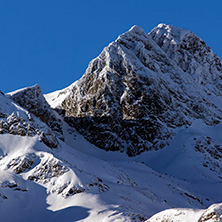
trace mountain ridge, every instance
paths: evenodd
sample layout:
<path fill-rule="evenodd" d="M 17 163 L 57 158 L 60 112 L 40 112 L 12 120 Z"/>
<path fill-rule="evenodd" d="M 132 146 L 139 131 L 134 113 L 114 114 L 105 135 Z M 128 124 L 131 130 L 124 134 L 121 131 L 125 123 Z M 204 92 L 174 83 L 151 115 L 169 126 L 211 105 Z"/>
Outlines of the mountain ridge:
<path fill-rule="evenodd" d="M 98 57 L 91 61 L 83 77 L 66 88 L 43 96 L 40 85 L 28 87 L 6 94 L 0 93 L 0 211 L 2 219 L 8 222 L 19 220 L 26 222 L 31 220 L 36 221 L 120 221 L 149 222 L 166 220 L 184 222 L 192 220 L 193 222 L 210 221 L 220 222 L 222 209 L 221 203 L 222 163 L 222 131 L 221 122 L 222 118 L 221 61 L 203 41 L 191 31 L 164 24 L 160 24 L 147 35 L 140 26 L 134 26 L 107 46 Z"/>
<path fill-rule="evenodd" d="M 210 96 L 221 96 L 222 73 L 221 62 L 218 58 L 201 39 L 191 32 L 187 30 L 161 24 L 147 35 L 140 26 L 134 26 L 127 32 L 121 35 L 113 42 L 108 45 L 97 58 L 91 61 L 85 73 L 81 79 L 72 84 L 63 100 L 57 106 L 57 108 L 64 110 L 68 122 L 77 128 L 77 130 L 85 136 L 85 138 L 99 147 L 106 150 L 119 150 L 127 152 L 131 156 L 136 155 L 152 148 L 157 149 L 166 146 L 173 135 L 173 129 L 182 125 L 187 126 L 191 124 L 193 118 L 203 119 L 204 122 L 210 125 L 218 124 L 221 120 L 222 116 L 217 107 L 217 103 L 212 102 Z M 189 58 L 191 64 L 185 71 L 183 66 L 187 66 L 187 60 L 183 65 L 184 58 Z M 180 41 L 171 37 L 181 35 L 180 45 L 175 43 Z M 194 52 L 184 45 L 193 44 Z M 204 61 L 200 63 L 200 57 L 204 55 Z M 151 132 L 149 137 L 143 132 Z M 98 139 L 103 136 L 108 139 L 102 140 Z M 165 44 L 160 41 L 164 38 L 166 39 Z M 203 54 L 196 56 L 198 50 Z M 217 71 L 212 75 L 212 69 Z M 184 37 L 187 41 L 184 44 Z M 103 119 L 100 123 L 99 118 Z M 154 142 L 155 137 L 158 141 Z M 210 53 L 205 55 L 206 51 Z M 133 132 L 137 132 L 135 136 Z"/>

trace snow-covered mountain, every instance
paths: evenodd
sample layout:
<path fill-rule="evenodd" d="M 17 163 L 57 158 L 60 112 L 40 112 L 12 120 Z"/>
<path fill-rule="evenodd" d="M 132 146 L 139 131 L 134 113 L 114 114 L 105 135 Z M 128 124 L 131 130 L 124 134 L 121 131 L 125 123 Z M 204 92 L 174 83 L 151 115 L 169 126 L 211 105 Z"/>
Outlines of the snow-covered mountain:
<path fill-rule="evenodd" d="M 150 33 L 146 34 L 143 29 L 137 26 L 132 27 L 129 31 L 119 36 L 116 41 L 108 45 L 96 59 L 90 62 L 89 66 L 82 78 L 73 84 L 67 89 L 45 96 L 50 104 L 55 100 L 60 101 L 56 104 L 53 102 L 53 106 L 64 111 L 68 122 L 78 130 L 88 141 L 105 150 L 118 150 L 125 151 L 130 157 L 147 150 L 164 148 L 169 143 L 174 134 L 173 130 L 178 127 L 191 125 L 194 119 L 201 119 L 208 125 L 216 125 L 220 123 L 222 118 L 221 110 L 222 78 L 222 62 L 203 41 L 190 31 L 161 24 Z"/>
<path fill-rule="evenodd" d="M 198 221 L 222 221 L 222 191 L 222 125 L 222 63 L 220 58 L 212 52 L 203 40 L 190 31 L 161 23 L 147 35 L 141 27 L 135 26 L 107 46 L 98 57 L 91 61 L 83 77 L 65 89 L 48 94 L 43 96 L 40 86 L 36 85 L 5 94 L 0 92 L 0 210 L 1 220 L 5 222 L 24 221 L 142 221 Z"/>

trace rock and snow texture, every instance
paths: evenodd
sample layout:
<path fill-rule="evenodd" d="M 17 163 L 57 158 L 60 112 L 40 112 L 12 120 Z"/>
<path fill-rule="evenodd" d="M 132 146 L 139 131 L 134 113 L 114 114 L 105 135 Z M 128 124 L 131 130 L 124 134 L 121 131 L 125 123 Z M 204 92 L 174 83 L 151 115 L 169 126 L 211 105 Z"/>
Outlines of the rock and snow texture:
<path fill-rule="evenodd" d="M 174 129 L 183 126 L 189 126 L 194 119 L 202 119 L 206 125 L 216 125 L 220 123 L 222 118 L 221 108 L 222 82 L 222 64 L 220 58 L 205 44 L 203 40 L 190 31 L 172 26 L 161 24 L 147 35 L 143 29 L 137 26 L 132 27 L 129 31 L 121 35 L 113 42 L 107 46 L 97 58 L 91 61 L 88 68 L 82 78 L 63 91 L 46 97 L 53 106 L 65 111 L 65 115 L 70 125 L 75 127 L 88 141 L 105 150 L 117 150 L 124 151 L 131 157 L 147 150 L 163 148 L 168 145 L 174 135 Z M 54 101 L 58 101 L 57 107 Z"/>
<path fill-rule="evenodd" d="M 222 220 L 222 204 L 214 204 L 207 209 L 205 210 L 183 209 L 174 209 L 166 210 L 155 215 L 146 222 L 192 222 L 221 222 Z"/>
<path fill-rule="evenodd" d="M 222 66 L 221 59 L 215 54 L 213 52 L 211 48 L 207 46 L 205 42 L 199 37 L 190 31 L 180 28 L 175 27 L 170 25 L 161 24 L 153 29 L 149 34 L 152 38 L 157 44 L 167 55 L 171 59 L 185 72 L 189 73 L 195 81 L 207 87 L 212 84 L 215 85 L 215 88 L 209 89 L 214 91 L 214 93 L 221 95 L 221 90 Z"/>
<path fill-rule="evenodd" d="M 82 78 L 65 89 L 43 96 L 39 85 L 28 87 L 5 95 L 0 92 L 0 210 L 1 220 L 8 222 L 21 221 L 69 221 L 146 221 L 217 222 L 221 221 L 221 204 L 214 204 L 222 201 L 221 185 L 222 181 L 222 128 L 221 124 L 222 114 L 221 86 L 222 80 L 221 61 L 203 41 L 192 32 L 172 26 L 161 24 L 147 35 L 141 27 L 134 26 L 127 32 L 119 36 L 117 40 L 104 49 L 98 57 L 92 61 Z M 118 150 L 125 152 L 108 152 Z"/>
<path fill-rule="evenodd" d="M 63 133 L 66 142 L 72 145 L 72 147 L 57 139 L 57 149 L 52 149 L 42 142 L 40 130 L 50 130 L 46 124 L 4 95 L 0 95 L 1 122 L 7 122 L 13 114 L 18 118 L 13 123 L 17 131 L 5 131 L 0 136 L 0 210 L 1 218 L 8 222 L 22 221 L 45 221 L 144 221 L 161 210 L 178 207 L 195 208 L 199 209 L 209 206 L 220 199 L 220 191 L 205 194 L 202 189 L 196 189 L 195 183 L 190 183 L 189 177 L 196 177 L 195 173 L 186 172 L 187 178 L 177 175 L 170 176 L 164 172 L 160 173 L 148 167 L 149 161 L 151 166 L 161 171 L 166 161 L 164 157 L 159 156 L 159 165 L 155 158 L 155 153 L 149 153 L 155 165 L 150 159 L 145 163 L 146 156 L 138 156 L 131 159 L 123 153 L 108 152 L 98 149 L 88 142 L 78 133 L 73 137 L 74 130 L 64 123 Z M 204 152 L 209 156 L 214 154 L 214 158 L 218 158 L 220 147 L 209 155 L 206 147 L 209 141 L 203 142 L 204 146 L 199 143 L 200 138 L 196 138 L 195 143 L 201 146 L 196 148 L 203 151 L 196 153 L 200 156 Z M 218 186 L 219 180 L 216 180 L 221 160 L 217 159 L 218 163 L 215 171 L 206 170 L 206 176 Z M 188 153 L 181 161 L 186 165 L 192 164 L 187 159 L 194 153 Z M 206 167 L 202 165 L 201 159 L 197 161 L 199 166 L 198 172 L 203 172 Z M 30 135 L 27 127 L 30 123 L 35 131 Z M 175 150 L 179 144 L 175 142 L 169 150 Z M 173 167 L 177 168 L 182 167 L 175 161 Z M 213 147 L 217 137 L 210 140 Z M 17 133 L 24 127 L 24 134 Z M 188 135 L 193 134 L 187 127 Z M 212 168 L 212 164 L 207 158 L 208 164 Z M 178 156 L 178 151 L 173 153 Z M 183 140 L 187 142 L 187 137 Z"/>
<path fill-rule="evenodd" d="M 13 132 L 9 131 L 5 132 L 0 135 L 0 209 L 1 219 L 8 222 L 17 221 L 40 221 L 139 221 L 145 221 L 152 215 L 160 210 L 172 207 L 202 208 L 207 204 L 203 195 L 190 189 L 188 183 L 170 176 L 158 173 L 139 161 L 129 159 L 125 154 L 117 153 L 107 153 L 106 151 L 98 149 L 86 141 L 78 133 L 74 139 L 73 134 L 68 131 L 69 127 L 64 123 L 64 133 L 65 141 L 69 140 L 73 147 L 70 147 L 60 140 L 57 140 L 57 149 L 51 149 L 47 143 L 42 143 L 41 134 L 38 133 L 29 135 L 26 126 L 32 123 L 35 130 L 47 130 L 48 126 L 39 119 L 15 103 L 4 95 L 0 95 L 0 99 L 1 121 L 6 121 L 7 117 L 16 114 L 17 119 L 14 123 L 17 131 Z M 17 133 L 22 127 L 24 125 L 24 134 Z M 30 114 L 32 118 L 26 119 Z M 211 198 L 207 202 L 212 203 Z"/>
<path fill-rule="evenodd" d="M 39 140 L 43 141 L 45 144 L 51 148 L 56 148 L 58 144 L 58 141 L 55 134 L 52 131 L 50 127 L 49 127 L 34 115 L 18 105 L 10 99 L 5 96 L 1 94 L 0 95 L 0 134 L 10 134 L 24 136 L 28 136 L 32 137 L 37 136 L 39 137 Z"/>
<path fill-rule="evenodd" d="M 56 115 L 47 102 L 44 97 L 41 90 L 40 86 L 37 83 L 36 85 L 22 89 L 9 93 L 5 94 L 17 103 L 33 114 L 38 117 L 49 126 L 60 139 L 63 139 L 62 125 L 61 121 Z"/>

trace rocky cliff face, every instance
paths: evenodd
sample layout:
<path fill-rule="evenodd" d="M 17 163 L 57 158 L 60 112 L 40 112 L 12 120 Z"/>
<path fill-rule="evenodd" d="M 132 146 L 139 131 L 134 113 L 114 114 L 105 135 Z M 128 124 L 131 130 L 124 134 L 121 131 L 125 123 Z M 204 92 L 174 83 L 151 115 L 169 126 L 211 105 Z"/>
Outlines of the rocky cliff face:
<path fill-rule="evenodd" d="M 90 63 L 83 77 L 72 85 L 65 97 L 57 107 L 65 111 L 66 120 L 80 132 L 89 141 L 102 149 L 126 151 L 129 156 L 136 155 L 146 150 L 163 148 L 174 135 L 174 129 L 180 126 L 189 126 L 193 119 L 200 119 L 208 125 L 214 125 L 220 123 L 222 116 L 219 105 L 221 98 L 222 74 L 222 64 L 220 58 L 205 44 L 203 40 L 190 31 L 162 24 L 147 34 L 138 26 L 132 27 L 129 31 L 119 36 L 117 40 L 104 49 L 100 55 Z"/>
<path fill-rule="evenodd" d="M 34 115 L 21 107 L 12 101 L 12 100 L 1 94 L 0 95 L 0 134 L 10 134 L 15 135 L 32 137 L 36 136 L 41 142 L 45 143 L 48 147 L 52 148 L 56 148 L 58 145 L 58 141 L 55 134 L 52 131 L 46 124 L 42 122 Z"/>
<path fill-rule="evenodd" d="M 15 91 L 16 92 L 9 93 L 6 95 L 34 115 L 39 118 L 40 118 L 41 121 L 45 123 L 53 130 L 57 137 L 58 137 L 63 140 L 62 123 L 62 122 L 56 115 L 55 111 L 53 111 L 45 99 L 42 93 L 41 88 L 37 83 L 36 85 Z"/>

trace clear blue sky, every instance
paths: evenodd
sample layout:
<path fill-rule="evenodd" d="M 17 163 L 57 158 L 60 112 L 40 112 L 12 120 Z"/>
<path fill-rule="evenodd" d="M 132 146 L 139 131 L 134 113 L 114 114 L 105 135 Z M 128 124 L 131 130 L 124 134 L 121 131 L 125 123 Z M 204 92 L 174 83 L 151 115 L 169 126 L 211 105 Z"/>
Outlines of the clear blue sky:
<path fill-rule="evenodd" d="M 1 79 L 0 90 L 6 92 L 38 83 L 40 84 L 44 93 L 61 89 L 69 85 L 82 76 L 86 69 L 88 64 L 93 58 L 97 57 L 104 47 L 117 38 L 118 35 L 126 31 L 132 26 L 136 24 L 142 27 L 147 33 L 153 28 L 160 23 L 165 23 L 188 29 L 189 29 L 204 39 L 207 44 L 222 58 L 222 1 L 192 0 L 181 1 L 145 0 L 109 0 L 40 0 L 0 0 L 0 75 Z"/>

